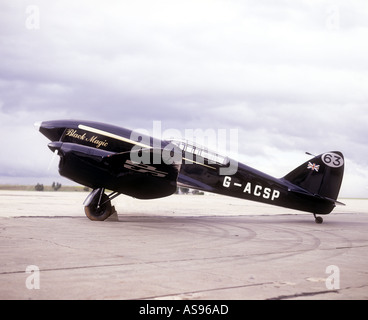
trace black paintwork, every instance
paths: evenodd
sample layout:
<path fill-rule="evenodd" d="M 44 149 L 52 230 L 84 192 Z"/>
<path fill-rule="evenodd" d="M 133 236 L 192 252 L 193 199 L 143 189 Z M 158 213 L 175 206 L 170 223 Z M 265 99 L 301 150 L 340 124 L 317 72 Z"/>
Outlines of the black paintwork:
<path fill-rule="evenodd" d="M 39 129 L 51 142 L 48 147 L 53 151 L 57 150 L 60 157 L 59 170 L 60 174 L 78 183 L 94 189 L 104 188 L 142 199 L 152 199 L 172 195 L 176 190 L 178 185 L 239 198 L 320 214 L 328 214 L 334 209 L 341 184 L 344 170 L 344 159 L 342 154 L 336 151 L 319 155 L 300 166 L 281 179 L 277 179 L 245 165 L 215 154 L 209 155 L 201 149 L 197 149 L 182 142 L 158 141 L 153 138 L 136 133 L 130 130 L 111 125 L 88 121 L 60 120 L 42 122 Z M 234 163 L 238 166 L 234 173 L 222 175 L 222 170 L 228 168 Z M 144 159 L 143 164 L 131 160 Z"/>

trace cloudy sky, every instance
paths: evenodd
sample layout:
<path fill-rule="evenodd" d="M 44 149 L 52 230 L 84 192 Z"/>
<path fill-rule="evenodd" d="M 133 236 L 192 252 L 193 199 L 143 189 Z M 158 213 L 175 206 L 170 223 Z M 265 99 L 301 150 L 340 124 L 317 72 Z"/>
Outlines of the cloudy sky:
<path fill-rule="evenodd" d="M 27 1 L 13 0 L 0 2 L 0 183 L 47 183 L 59 180 L 56 163 L 47 171 L 51 157 L 46 138 L 33 128 L 34 121 L 60 119 L 84 119 L 106 122 L 133 129 L 142 128 L 153 131 L 154 121 L 161 121 L 162 130 L 177 129 L 184 134 L 186 129 L 225 130 L 229 139 L 231 130 L 237 130 L 238 160 L 279 178 L 309 159 L 305 151 L 317 154 L 334 150 L 342 150 L 347 161 L 341 197 L 368 197 L 368 4 L 367 0 L 339 1 L 203 0 L 67 1 Z"/>

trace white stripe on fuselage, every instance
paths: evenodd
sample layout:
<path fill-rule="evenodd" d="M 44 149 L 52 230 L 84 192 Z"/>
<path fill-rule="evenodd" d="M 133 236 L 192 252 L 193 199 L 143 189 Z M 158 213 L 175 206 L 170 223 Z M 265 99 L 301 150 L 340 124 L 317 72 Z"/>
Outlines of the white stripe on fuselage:
<path fill-rule="evenodd" d="M 148 145 L 129 139 L 112 133 L 102 130 L 80 124 L 78 127 L 79 129 L 88 131 L 94 133 L 102 135 L 118 140 L 132 144 L 145 148 L 147 148 L 151 149 L 152 147 Z"/>
<path fill-rule="evenodd" d="M 112 133 L 102 130 L 80 124 L 78 127 L 79 129 L 102 135 L 115 139 L 122 141 L 139 146 L 145 148 L 152 149 L 152 147 L 148 145 L 129 139 Z M 193 163 L 201 165 L 215 170 L 216 168 L 207 165 L 190 159 L 184 158 L 182 159 Z"/>

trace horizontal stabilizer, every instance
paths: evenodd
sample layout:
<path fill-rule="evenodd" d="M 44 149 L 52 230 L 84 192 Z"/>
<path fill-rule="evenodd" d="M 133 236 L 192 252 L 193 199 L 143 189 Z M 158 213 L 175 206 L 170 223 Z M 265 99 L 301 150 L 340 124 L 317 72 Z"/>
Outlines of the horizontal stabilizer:
<path fill-rule="evenodd" d="M 333 202 L 337 205 L 344 206 L 346 206 L 346 204 L 339 201 L 327 198 L 325 198 Z"/>
<path fill-rule="evenodd" d="M 347 205 L 341 202 L 328 197 L 322 196 L 318 194 L 312 194 L 304 190 L 296 189 L 290 189 L 287 191 L 304 195 L 309 195 L 316 198 L 326 200 L 336 205 L 346 206 Z"/>

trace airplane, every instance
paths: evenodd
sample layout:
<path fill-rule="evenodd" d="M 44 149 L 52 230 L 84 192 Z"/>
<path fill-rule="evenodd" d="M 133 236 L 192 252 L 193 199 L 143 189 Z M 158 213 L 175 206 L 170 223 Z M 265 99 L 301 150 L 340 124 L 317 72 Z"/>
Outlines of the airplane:
<path fill-rule="evenodd" d="M 139 199 L 153 199 L 169 196 L 175 193 L 178 187 L 186 187 L 212 193 L 313 213 L 316 223 L 323 223 L 323 218 L 319 215 L 326 215 L 332 212 L 336 205 L 345 205 L 337 200 L 343 178 L 345 162 L 343 154 L 338 151 L 331 151 L 315 156 L 281 178 L 275 178 L 262 172 L 205 148 L 184 140 L 160 140 L 122 127 L 91 121 L 69 120 L 56 120 L 34 123 L 39 131 L 51 141 L 48 145 L 51 151 L 60 156 L 59 174 L 73 181 L 92 189 L 92 191 L 83 203 L 86 216 L 92 220 L 103 221 L 116 211 L 110 202 L 122 193 Z M 106 190 L 112 191 L 106 195 Z"/>

